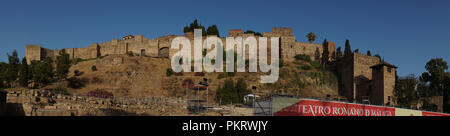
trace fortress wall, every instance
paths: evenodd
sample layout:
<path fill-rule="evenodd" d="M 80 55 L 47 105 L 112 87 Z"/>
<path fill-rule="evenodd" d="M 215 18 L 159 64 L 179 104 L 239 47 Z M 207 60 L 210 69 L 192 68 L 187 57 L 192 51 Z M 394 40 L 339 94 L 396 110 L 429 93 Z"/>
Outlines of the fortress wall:
<path fill-rule="evenodd" d="M 354 53 L 354 60 L 355 58 L 354 67 L 354 73 L 355 77 L 362 76 L 370 80 L 372 79 L 372 70 L 370 67 L 374 65 L 379 64 L 380 62 L 379 58 L 371 56 L 367 56 L 362 54 L 356 53 Z"/>
<path fill-rule="evenodd" d="M 293 59 L 299 49 L 298 45 L 297 47 L 295 41 L 296 37 L 294 36 L 282 36 L 284 37 L 280 37 L 280 43 L 282 58 L 285 60 L 295 60 Z"/>
<path fill-rule="evenodd" d="M 158 56 L 158 40 L 147 40 L 144 42 L 133 42 L 128 44 L 128 51 L 130 51 L 136 54 L 141 54 L 141 50 L 144 50 L 146 56 L 150 56 L 154 57 Z"/>
<path fill-rule="evenodd" d="M 293 34 L 292 28 L 272 28 L 272 32 L 273 32 L 281 36 L 292 36 Z"/>
<path fill-rule="evenodd" d="M 355 63 L 353 54 L 352 56 L 348 56 L 340 59 L 336 62 L 337 70 L 337 75 L 341 82 L 339 84 L 339 95 L 343 96 L 347 98 L 353 98 L 353 94 L 355 89 L 354 86 L 354 63 L 354 61 Z"/>
<path fill-rule="evenodd" d="M 148 51 L 146 50 L 147 55 L 153 57 L 157 57 L 159 54 L 159 40 L 155 39 L 151 40 L 148 40 L 148 43 L 147 43 L 149 47 L 148 46 Z"/>
<path fill-rule="evenodd" d="M 227 37 L 231 37 L 242 36 L 243 34 L 243 33 L 242 29 L 232 29 L 230 30 L 229 31 L 229 36 Z"/>
<path fill-rule="evenodd" d="M 271 32 L 263 32 L 263 36 L 266 37 L 280 37 L 281 35 L 279 33 Z"/>
<path fill-rule="evenodd" d="M 125 54 L 130 51 L 136 54 L 140 54 L 142 49 L 144 49 L 147 56 L 158 57 L 160 52 L 165 52 L 160 49 L 169 48 L 169 55 L 170 59 L 178 50 L 170 49 L 171 41 L 178 36 L 172 35 L 164 36 L 157 39 L 149 40 L 141 35 L 137 35 L 135 38 L 131 39 L 124 40 L 114 39 L 111 41 L 93 45 L 89 47 L 83 48 L 74 48 L 66 49 L 66 52 L 70 55 L 72 59 L 77 58 L 81 58 L 85 59 L 90 58 L 94 58 L 98 55 L 103 56 L 109 54 Z M 320 53 L 322 53 L 322 46 L 319 44 L 311 44 L 299 42 L 296 42 L 296 37 L 292 35 L 292 28 L 273 28 L 271 32 L 263 32 L 264 37 L 281 37 L 280 42 L 280 52 L 281 58 L 293 60 L 296 54 L 305 54 L 309 55 L 315 61 L 314 55 L 315 56 L 316 47 L 320 47 L 319 48 Z M 243 34 L 242 29 L 236 30 L 230 30 L 229 33 L 230 36 L 242 36 L 245 40 L 245 37 L 254 36 L 254 34 Z M 42 56 L 42 54 L 55 57 L 59 51 L 53 52 L 50 50 L 45 50 L 39 55 Z M 191 41 L 191 47 L 192 45 L 191 54 L 193 59 L 193 33 L 187 33 L 185 34 Z M 330 57 L 335 51 L 335 43 L 330 42 Z M 270 56 L 270 38 L 268 38 L 268 56 Z M 247 45 L 245 55 L 247 60 L 249 54 Z M 226 45 L 226 38 L 221 38 L 224 45 Z M 203 41 L 205 40 L 207 36 L 203 36 Z M 256 37 L 258 43 L 259 41 L 259 37 Z"/>
<path fill-rule="evenodd" d="M 25 56 L 27 60 L 27 63 L 30 64 L 31 64 L 31 61 L 35 60 L 40 61 L 41 59 L 41 49 L 40 45 L 26 45 L 25 52 Z"/>
<path fill-rule="evenodd" d="M 73 52 L 74 48 L 69 48 L 65 49 L 65 51 L 68 55 L 69 53 L 69 58 L 72 59 L 73 59 Z M 53 53 L 54 51 L 54 56 L 51 58 L 54 60 L 56 60 L 57 56 L 59 56 L 59 53 L 62 49 L 58 50 L 54 50 Z"/>
<path fill-rule="evenodd" d="M 74 54 L 73 58 L 78 58 L 85 59 L 96 58 L 97 56 L 97 49 L 94 45 L 94 47 L 90 46 L 91 47 L 79 48 L 75 48 L 74 50 Z"/>
<path fill-rule="evenodd" d="M 336 55 L 336 45 L 337 47 L 336 42 L 332 42 L 328 41 L 328 47 L 330 59 L 334 56 Z"/>
<path fill-rule="evenodd" d="M 41 48 L 41 60 L 45 59 L 45 58 L 49 57 L 53 60 L 56 60 L 56 55 L 59 53 L 55 51 L 50 49 L 45 48 Z"/>
<path fill-rule="evenodd" d="M 75 55 L 75 48 L 69 48 L 64 50 L 66 50 L 66 54 L 67 52 L 69 54 L 69 58 L 72 59 L 76 59 L 74 53 Z"/>
<path fill-rule="evenodd" d="M 294 54 L 290 54 L 294 56 L 289 56 L 292 58 L 293 58 L 298 54 L 302 54 L 309 55 L 312 60 L 314 60 L 319 61 L 317 60 L 316 59 L 316 51 L 318 47 L 320 54 L 319 53 L 320 58 L 323 52 L 323 49 L 321 44 L 315 44 L 300 42 L 296 42 L 296 44 L 293 50 L 295 51 Z"/>
<path fill-rule="evenodd" d="M 175 53 L 179 51 L 179 49 L 171 49 L 171 48 L 170 44 L 171 46 L 172 41 L 175 37 L 168 39 L 162 39 L 160 38 L 158 42 L 158 45 L 160 49 L 165 47 L 169 48 L 169 58 L 172 58 Z M 193 46 L 193 39 L 190 39 L 191 43 L 191 46 Z M 183 46 L 179 46 L 180 50 Z"/>
<path fill-rule="evenodd" d="M 379 58 L 371 56 L 367 56 L 362 54 L 357 53 L 353 53 L 352 56 L 348 56 L 340 59 L 336 62 L 338 72 L 337 75 L 341 82 L 339 84 L 340 87 L 339 94 L 348 98 L 353 98 L 358 100 L 362 100 L 362 96 L 370 96 L 370 102 L 373 104 L 383 104 L 388 101 L 388 96 L 392 96 L 390 97 L 392 103 L 393 92 L 395 84 L 395 68 L 392 68 L 389 73 L 386 66 L 378 68 L 380 70 L 369 68 L 372 66 L 380 63 Z"/>
<path fill-rule="evenodd" d="M 118 39 L 114 39 L 114 40 L 110 42 L 106 42 L 102 44 L 98 44 L 100 45 L 100 52 L 102 56 L 107 55 L 122 54 L 126 54 L 127 50 L 128 43 L 123 42 L 119 42 L 119 40 Z"/>
<path fill-rule="evenodd" d="M 354 59 L 354 67 L 353 71 L 354 79 L 354 83 L 355 87 L 360 86 L 362 87 L 357 88 L 355 92 L 355 99 L 361 99 L 360 97 L 365 93 L 371 92 L 367 89 L 369 89 L 367 85 L 365 85 L 366 83 L 373 79 L 372 70 L 371 66 L 375 65 L 380 63 L 380 61 L 377 57 L 369 56 L 357 53 L 353 53 Z"/>

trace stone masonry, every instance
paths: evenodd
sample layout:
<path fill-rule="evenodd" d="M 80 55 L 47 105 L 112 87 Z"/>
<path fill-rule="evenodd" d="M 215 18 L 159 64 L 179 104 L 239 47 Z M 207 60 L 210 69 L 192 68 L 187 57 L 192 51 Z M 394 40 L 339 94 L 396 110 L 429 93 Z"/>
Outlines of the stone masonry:
<path fill-rule="evenodd" d="M 170 49 L 170 45 L 173 39 L 177 37 L 176 35 L 169 35 L 154 39 L 147 39 L 141 35 L 133 36 L 129 35 L 122 38 L 122 40 L 118 39 L 113 39 L 112 41 L 101 43 L 94 43 L 87 47 L 81 48 L 68 48 L 64 50 L 69 54 L 71 59 L 75 59 L 79 58 L 84 59 L 89 59 L 107 55 L 125 54 L 130 53 L 142 56 L 165 58 L 170 58 L 179 50 Z M 262 36 L 267 37 L 280 37 L 280 57 L 287 61 L 293 60 L 296 54 L 305 54 L 310 56 L 314 61 L 317 49 L 321 54 L 323 50 L 321 44 L 315 44 L 300 42 L 296 42 L 296 37 L 292 35 L 292 28 L 273 28 L 271 32 L 264 32 Z M 53 50 L 41 47 L 40 45 L 26 45 L 25 55 L 29 64 L 35 60 L 39 61 L 49 57 L 55 60 L 60 51 L 61 50 Z M 229 30 L 229 36 L 232 37 L 242 36 L 244 38 L 255 35 L 251 34 L 244 34 L 242 30 Z M 329 42 L 329 48 L 330 56 L 334 56 L 336 49 L 336 42 Z M 194 36 L 192 32 L 187 32 L 184 36 L 191 40 L 191 46 L 193 48 Z M 220 37 L 224 45 L 226 45 L 226 38 Z M 270 39 L 268 38 L 268 47 L 270 47 Z M 247 59 L 248 57 L 248 51 L 245 52 Z M 259 42 L 259 36 L 256 36 L 257 41 Z M 268 50 L 268 54 L 270 57 L 270 48 Z M 203 36 L 204 41 L 208 36 Z M 192 55 L 194 50 L 192 49 Z"/>
<path fill-rule="evenodd" d="M 393 98 L 394 94 L 395 78 L 396 66 L 383 61 L 376 57 L 363 55 L 355 52 L 352 55 L 341 58 L 336 61 L 337 71 L 337 75 L 340 79 L 339 88 L 339 95 L 343 96 L 361 103 L 367 103 L 379 105 L 395 105 Z"/>

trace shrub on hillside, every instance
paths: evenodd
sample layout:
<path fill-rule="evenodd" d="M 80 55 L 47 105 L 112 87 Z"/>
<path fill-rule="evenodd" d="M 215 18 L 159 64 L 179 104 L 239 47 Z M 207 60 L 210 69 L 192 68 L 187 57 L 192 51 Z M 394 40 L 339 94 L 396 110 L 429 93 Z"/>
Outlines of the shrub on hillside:
<path fill-rule="evenodd" d="M 170 76 L 174 74 L 175 72 L 171 69 L 173 68 L 170 68 L 166 69 L 166 76 Z"/>
<path fill-rule="evenodd" d="M 70 94 L 67 90 L 66 88 L 59 87 L 54 89 L 48 90 L 52 93 L 57 94 L 67 95 L 71 95 Z"/>
<path fill-rule="evenodd" d="M 92 66 L 91 69 L 93 71 L 97 71 L 98 70 L 96 66 Z"/>
<path fill-rule="evenodd" d="M 295 57 L 296 60 L 303 60 L 304 61 L 311 62 L 311 59 L 309 55 L 299 54 L 298 53 Z"/>
<path fill-rule="evenodd" d="M 68 84 L 68 86 L 75 89 L 79 89 L 83 87 L 85 87 L 86 84 L 89 83 L 89 79 L 85 78 L 80 78 L 72 77 L 68 79 L 67 78 Z"/>
<path fill-rule="evenodd" d="M 74 73 L 75 76 L 77 76 L 81 75 L 79 70 L 75 70 Z"/>
<path fill-rule="evenodd" d="M 234 82 L 232 79 L 228 79 L 224 81 L 223 87 L 220 87 L 216 92 L 216 102 L 223 105 L 225 104 L 236 103 L 242 103 L 244 99 L 244 96 L 248 94 L 251 94 L 252 92 L 251 90 L 247 88 L 248 86 L 244 79 L 238 79 L 237 83 L 235 85 Z"/>
<path fill-rule="evenodd" d="M 303 70 L 311 70 L 312 68 L 312 67 L 308 65 L 304 65 L 299 67 Z"/>
<path fill-rule="evenodd" d="M 320 69 L 321 67 L 320 63 L 316 61 L 311 61 L 310 63 L 312 67 L 314 67 L 316 69 Z"/>

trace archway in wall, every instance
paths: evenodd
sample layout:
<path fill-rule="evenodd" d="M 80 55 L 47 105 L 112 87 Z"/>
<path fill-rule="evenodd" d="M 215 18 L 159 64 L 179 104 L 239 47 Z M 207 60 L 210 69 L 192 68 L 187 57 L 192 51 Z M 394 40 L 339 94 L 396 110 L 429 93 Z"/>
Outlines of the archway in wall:
<path fill-rule="evenodd" d="M 141 56 L 146 56 L 145 49 L 141 49 Z"/>
<path fill-rule="evenodd" d="M 158 53 L 158 57 L 161 58 L 169 58 L 169 48 L 167 47 L 162 47 L 164 48 L 160 48 Z"/>

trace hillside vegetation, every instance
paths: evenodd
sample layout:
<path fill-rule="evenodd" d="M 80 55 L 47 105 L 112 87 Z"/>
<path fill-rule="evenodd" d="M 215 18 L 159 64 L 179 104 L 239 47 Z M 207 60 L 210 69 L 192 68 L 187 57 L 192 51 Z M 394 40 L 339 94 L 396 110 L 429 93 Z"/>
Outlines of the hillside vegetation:
<path fill-rule="evenodd" d="M 337 96 L 337 77 L 330 71 L 321 69 L 319 63 L 310 60 L 308 56 L 297 57 L 296 61 L 290 62 L 285 62 L 280 69 L 280 75 L 279 79 L 276 83 L 268 84 L 260 84 L 260 75 L 266 73 L 193 73 L 173 73 L 168 75 L 168 69 L 170 69 L 170 59 L 153 58 L 140 56 L 118 55 L 120 56 L 106 56 L 101 58 L 88 60 L 79 61 L 76 65 L 72 65 L 69 71 L 67 80 L 51 84 L 45 87 L 46 89 L 65 88 L 72 94 L 82 94 L 99 89 L 108 91 L 119 97 L 127 96 L 132 97 L 159 96 L 184 98 L 187 94 L 186 87 L 182 84 L 187 80 L 191 80 L 196 84 L 206 78 L 209 83 L 208 95 L 210 100 L 215 100 L 216 90 L 224 85 L 224 81 L 228 79 L 235 81 L 239 79 L 243 79 L 250 90 L 252 85 L 257 87 L 257 91 L 261 92 L 282 93 L 302 97 L 324 97 L 328 94 L 333 96 Z M 201 92 L 205 95 L 206 91 Z"/>

